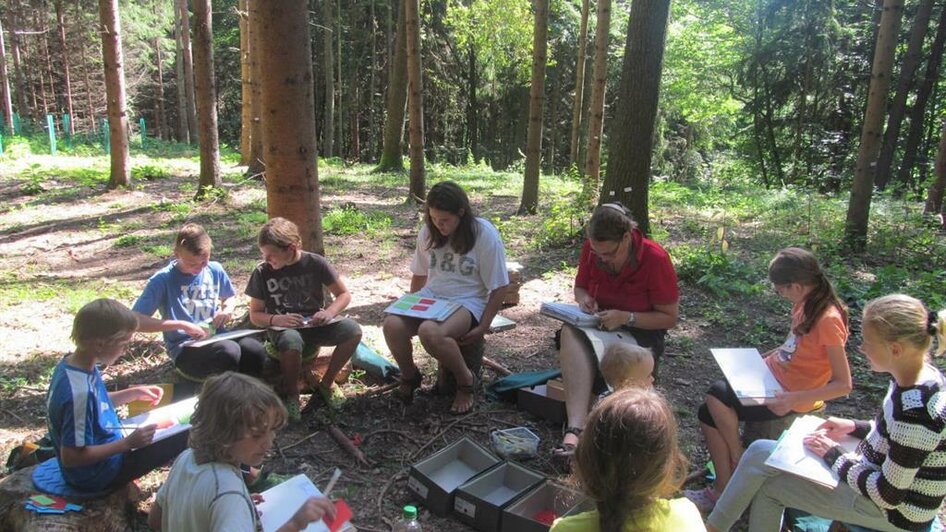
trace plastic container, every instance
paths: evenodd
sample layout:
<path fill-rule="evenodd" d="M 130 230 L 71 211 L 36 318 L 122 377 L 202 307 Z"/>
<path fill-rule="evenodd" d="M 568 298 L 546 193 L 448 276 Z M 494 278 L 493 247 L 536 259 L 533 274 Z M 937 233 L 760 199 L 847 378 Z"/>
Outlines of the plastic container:
<path fill-rule="evenodd" d="M 411 505 L 403 507 L 402 517 L 401 520 L 397 522 L 393 528 L 394 532 L 417 532 L 423 530 L 419 521 L 417 520 L 418 512 L 416 507 Z"/>
<path fill-rule="evenodd" d="M 510 459 L 522 459 L 536 457 L 540 438 L 530 430 L 524 427 L 515 427 L 515 428 L 496 430 L 492 432 L 490 438 L 492 447 L 496 453 L 505 458 Z"/>

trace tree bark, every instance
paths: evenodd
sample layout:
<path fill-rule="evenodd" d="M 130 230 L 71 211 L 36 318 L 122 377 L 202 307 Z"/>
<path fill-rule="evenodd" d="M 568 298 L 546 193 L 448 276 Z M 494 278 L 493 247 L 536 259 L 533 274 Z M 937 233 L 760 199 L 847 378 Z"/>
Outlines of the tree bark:
<path fill-rule="evenodd" d="M 92 84 L 89 73 L 92 67 L 92 64 L 88 57 L 88 52 L 83 40 L 81 47 L 81 61 L 83 65 L 82 71 L 83 73 L 83 82 L 86 88 L 86 99 L 87 113 L 90 126 L 90 130 L 94 135 L 98 130 L 98 123 L 95 114 L 95 107 L 93 103 L 93 91 Z"/>
<path fill-rule="evenodd" d="M 263 154 L 262 121 L 261 114 L 262 110 L 261 95 L 261 57 L 260 52 L 262 45 L 259 41 L 265 37 L 260 30 L 260 16 L 258 12 L 258 2 L 247 0 L 248 19 L 247 23 L 249 55 L 249 71 L 251 92 L 249 106 L 251 110 L 250 127 L 250 147 L 247 174 L 252 177 L 261 178 L 265 169 Z"/>
<path fill-rule="evenodd" d="M 216 94 L 214 71 L 214 66 L 211 0 L 194 0 L 194 57 L 196 102 L 199 128 L 200 166 L 200 174 L 197 198 L 205 197 L 209 188 L 221 187 L 218 128 L 217 123 Z"/>
<path fill-rule="evenodd" d="M 408 98 L 410 133 L 410 174 L 409 201 L 422 202 L 426 196 L 424 148 L 423 93 L 420 42 L 420 25 L 419 0 L 405 0 L 405 24 L 406 36 L 408 87 Z"/>
<path fill-rule="evenodd" d="M 878 160 L 875 178 L 875 186 L 881 190 L 885 189 L 890 177 L 890 172 L 905 111 L 907 98 L 914 84 L 916 71 L 919 65 L 922 55 L 923 44 L 927 33 L 933 5 L 933 0 L 921 0 L 917 9 L 910 35 L 909 42 L 901 65 L 899 78 L 894 98 L 890 106 L 890 110 Z"/>
<path fill-rule="evenodd" d="M 382 171 L 394 170 L 399 171 L 403 170 L 402 147 L 405 108 L 407 96 L 406 37 L 404 6 L 404 0 L 397 0 L 398 5 L 397 18 L 393 51 L 393 59 L 389 71 L 389 81 L 387 89 L 387 96 L 382 152 L 377 170 Z"/>
<path fill-rule="evenodd" d="M 182 52 L 185 95 L 185 109 L 187 116 L 188 133 L 190 142 L 199 141 L 199 132 L 196 114 L 195 82 L 190 31 L 190 16 L 186 0 L 177 0 L 180 14 L 180 29 Z"/>
<path fill-rule="evenodd" d="M 178 124 L 177 137 L 180 142 L 190 144 L 191 140 L 190 135 L 190 128 L 188 124 L 188 118 L 186 89 L 184 61 L 183 33 L 181 19 L 181 11 L 178 4 L 179 0 L 173 0 L 174 4 L 176 51 L 175 56 L 176 82 L 178 109 L 177 115 L 178 119 Z"/>
<path fill-rule="evenodd" d="M 322 5 L 323 58 L 324 92 L 324 101 L 321 156 L 329 158 L 334 156 L 334 147 L 335 125 L 334 117 L 335 113 L 335 91 L 334 68 L 335 67 L 333 30 L 334 26 L 333 8 L 334 0 L 323 0 Z"/>
<path fill-rule="evenodd" d="M 303 249 L 325 255 L 322 237 L 317 162 L 317 155 L 311 50 L 306 0 L 249 0 L 259 18 L 258 36 L 260 66 L 262 134 L 266 166 L 267 210 L 270 217 L 282 216 L 296 223 L 301 232 Z M 261 38 L 276 35 L 281 38 Z"/>
<path fill-rule="evenodd" d="M 250 67 L 250 54 L 248 20 L 247 0 L 239 0 L 238 7 L 240 37 L 241 93 L 241 126 L 240 149 L 240 165 L 248 165 L 250 158 L 250 150 L 253 112 L 251 106 L 252 93 Z"/>
<path fill-rule="evenodd" d="M 157 93 L 155 96 L 155 115 L 154 119 L 155 123 L 156 134 L 158 138 L 164 139 L 169 137 L 167 120 L 164 103 L 164 79 L 162 50 L 160 37 L 155 37 L 153 41 L 153 46 L 155 53 L 157 76 Z M 157 17 L 158 12 L 157 0 L 152 2 L 153 12 Z"/>
<path fill-rule="evenodd" d="M 537 209 L 542 140 L 543 111 L 547 52 L 548 22 L 549 0 L 533 0 L 534 18 L 533 61 L 530 93 L 529 124 L 526 147 L 525 171 L 522 196 L 518 214 L 534 214 Z"/>
<path fill-rule="evenodd" d="M 845 230 L 845 238 L 847 246 L 854 251 L 860 252 L 865 250 L 869 215 L 876 164 L 880 149 L 881 137 L 895 49 L 902 17 L 903 0 L 885 0 L 877 38 L 867 104 L 847 215 Z"/>
<path fill-rule="evenodd" d="M 601 138 L 603 131 L 604 104 L 607 75 L 607 60 L 610 20 L 611 0 L 599 0 L 596 7 L 597 17 L 597 22 L 595 42 L 595 59 L 593 71 L 593 83 L 589 113 L 588 142 L 585 167 L 586 188 L 597 194 L 599 180 L 600 164 Z"/>
<path fill-rule="evenodd" d="M 578 38 L 578 54 L 576 60 L 576 75 L 575 92 L 572 116 L 572 123 L 570 145 L 569 165 L 579 167 L 579 153 L 580 135 L 582 116 L 584 92 L 587 38 L 587 30 L 589 10 L 589 0 L 582 0 L 580 27 Z"/>
<path fill-rule="evenodd" d="M 944 190 L 946 190 L 946 120 L 944 120 L 941 130 L 942 133 L 934 166 L 935 177 L 928 189 L 926 201 L 924 207 L 924 214 L 935 214 L 940 213 L 943 207 L 943 202 Z"/>
<path fill-rule="evenodd" d="M 33 116 L 32 110 L 28 103 L 26 97 L 28 93 L 27 85 L 24 79 L 23 65 L 21 59 L 21 46 L 18 31 L 19 30 L 17 12 L 18 8 L 18 2 L 11 0 L 7 8 L 8 22 L 7 24 L 10 37 L 10 51 L 13 62 L 14 72 L 14 92 L 16 96 L 17 106 L 17 111 L 23 119 L 31 120 Z"/>
<path fill-rule="evenodd" d="M 119 0 L 99 0 L 99 13 L 103 46 L 103 59 L 105 75 L 108 116 L 110 135 L 110 152 L 111 162 L 108 189 L 130 186 L 130 160 L 128 136 L 128 122 L 127 117 L 120 21 L 118 6 Z"/>
<path fill-rule="evenodd" d="M 6 57 L 5 42 L 3 35 L 2 25 L 0 25 L 0 90 L 2 90 L 2 107 L 3 117 L 7 135 L 11 137 L 14 133 L 13 111 L 11 93 L 11 87 L 9 81 Z"/>
<path fill-rule="evenodd" d="M 930 96 L 934 92 L 946 42 L 946 9 L 942 9 L 934 41 L 930 48 L 929 57 L 925 74 L 917 90 L 917 94 L 909 115 L 911 125 L 903 150 L 903 158 L 896 179 L 900 183 L 907 184 L 917 159 L 918 147 L 922 138 L 926 106 Z"/>
<path fill-rule="evenodd" d="M 648 195 L 656 118 L 670 0 L 634 0 L 630 9 L 630 17 L 614 122 L 622 127 L 613 127 L 608 146 L 609 162 L 600 197 L 602 202 L 620 201 L 629 208 L 644 235 L 649 233 Z"/>
<path fill-rule="evenodd" d="M 68 135 L 75 135 L 75 121 L 70 70 L 69 52 L 66 41 L 66 36 L 64 16 L 64 9 L 62 4 L 62 0 L 56 0 L 55 5 L 57 19 L 59 43 L 62 59 L 64 86 L 64 93 L 66 105 L 66 111 L 70 118 Z"/>
<path fill-rule="evenodd" d="M 44 106 L 44 114 L 58 114 L 59 110 L 58 103 L 58 98 L 52 64 L 52 58 L 49 45 L 49 29 L 46 14 L 44 10 L 36 10 L 34 14 L 36 18 L 36 27 L 40 28 L 42 53 L 45 60 L 46 72 L 45 79 L 41 72 L 40 77 L 41 85 L 46 85 L 42 81 L 47 78 L 49 88 L 48 95 L 45 86 L 42 91 Z"/>

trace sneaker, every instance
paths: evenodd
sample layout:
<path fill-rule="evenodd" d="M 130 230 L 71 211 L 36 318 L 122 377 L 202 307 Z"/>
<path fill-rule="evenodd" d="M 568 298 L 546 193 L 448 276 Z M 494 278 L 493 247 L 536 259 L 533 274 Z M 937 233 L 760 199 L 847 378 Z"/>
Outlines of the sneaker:
<path fill-rule="evenodd" d="M 333 410 L 338 410 L 346 403 L 347 399 L 343 391 L 336 385 L 332 385 L 329 389 L 319 385 L 315 387 L 319 394 L 329 408 Z"/>
<path fill-rule="evenodd" d="M 705 487 L 705 488 L 697 490 L 684 490 L 683 495 L 692 502 L 703 513 L 708 514 L 713 510 L 718 499 L 718 497 L 710 486 Z"/>
<path fill-rule="evenodd" d="M 287 412 L 288 421 L 291 423 L 297 423 L 301 421 L 301 416 L 300 405 L 298 399 L 285 399 L 285 405 Z"/>

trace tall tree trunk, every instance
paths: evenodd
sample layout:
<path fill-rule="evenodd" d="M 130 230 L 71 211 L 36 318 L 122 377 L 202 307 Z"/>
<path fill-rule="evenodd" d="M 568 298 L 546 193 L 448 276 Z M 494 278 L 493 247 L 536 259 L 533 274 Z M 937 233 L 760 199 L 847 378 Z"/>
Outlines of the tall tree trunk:
<path fill-rule="evenodd" d="M 6 130 L 6 134 L 9 136 L 13 135 L 14 131 L 13 111 L 11 93 L 11 87 L 9 81 L 6 57 L 5 42 L 3 35 L 2 25 L 0 25 L 0 91 L 2 91 L 2 106 L 3 118 Z"/>
<path fill-rule="evenodd" d="M 410 133 L 410 176 L 409 201 L 422 202 L 426 196 L 424 148 L 423 93 L 420 42 L 420 25 L 419 0 L 405 0 L 405 19 L 408 85 L 408 98 Z"/>
<path fill-rule="evenodd" d="M 910 180 L 910 176 L 916 163 L 918 147 L 923 133 L 923 127 L 927 102 L 936 85 L 946 42 L 946 8 L 941 10 L 941 14 L 933 44 L 931 45 L 924 77 L 919 85 L 914 103 L 909 114 L 911 126 L 903 150 L 904 155 L 896 179 L 899 183 L 907 184 Z"/>
<path fill-rule="evenodd" d="M 369 28 L 371 48 L 369 56 L 369 62 L 370 66 L 369 77 L 368 106 L 368 122 L 367 149 L 369 160 L 373 161 L 377 154 L 377 135 L 376 112 L 377 74 L 377 23 L 375 5 L 375 1 L 369 1 Z"/>
<path fill-rule="evenodd" d="M 217 125 L 216 92 L 215 86 L 211 0 L 194 0 L 194 52 L 195 86 L 199 131 L 200 161 L 200 176 L 197 197 L 204 197 L 210 188 L 221 186 L 218 130 Z"/>
<path fill-rule="evenodd" d="M 189 136 L 190 142 L 199 141 L 199 132 L 196 114 L 196 107 L 195 84 L 191 42 L 190 17 L 187 0 L 177 0 L 180 13 L 180 29 L 184 75 L 185 101 Z"/>
<path fill-rule="evenodd" d="M 164 104 L 164 84 L 163 59 L 161 43 L 161 37 L 154 37 L 152 44 L 154 49 L 157 74 L 157 83 L 155 99 L 154 118 L 154 126 L 157 138 L 165 139 L 169 137 L 167 130 L 168 128 Z M 159 13 L 157 0 L 152 0 L 152 12 L 157 19 Z"/>
<path fill-rule="evenodd" d="M 576 60 L 576 75 L 575 92 L 572 116 L 572 123 L 570 145 L 569 165 L 580 166 L 578 158 L 584 94 L 587 36 L 587 30 L 589 10 L 589 0 L 582 0 L 580 27 L 578 39 L 578 54 Z"/>
<path fill-rule="evenodd" d="M 179 7 L 179 0 L 172 0 L 174 4 L 173 8 L 175 19 L 175 31 L 176 49 L 175 56 L 176 82 L 178 109 L 177 115 L 178 119 L 178 125 L 177 136 L 179 141 L 190 144 L 191 140 L 190 135 L 190 128 L 188 124 L 188 107 L 187 103 L 184 61 L 183 32 L 181 20 L 181 11 Z"/>
<path fill-rule="evenodd" d="M 64 83 L 64 92 L 66 107 L 66 111 L 70 117 L 68 135 L 74 135 L 75 131 L 75 121 L 70 70 L 69 52 L 66 41 L 66 35 L 64 17 L 64 9 L 62 4 L 62 0 L 56 0 L 55 7 L 57 16 L 58 34 L 62 60 Z"/>
<path fill-rule="evenodd" d="M 895 50 L 902 18 L 903 0 L 885 0 L 876 45 L 867 105 L 850 197 L 845 229 L 845 240 L 850 249 L 860 252 L 865 249 L 876 161 L 879 154 L 883 124 Z"/>
<path fill-rule="evenodd" d="M 935 178 L 928 188 L 927 197 L 924 207 L 924 214 L 937 214 L 943 209 L 943 202 L 944 190 L 946 190 L 946 120 L 944 120 L 941 130 L 941 136 L 934 166 Z"/>
<path fill-rule="evenodd" d="M 334 0 L 323 0 L 322 5 L 323 58 L 324 90 L 324 109 L 321 153 L 323 157 L 329 158 L 334 156 L 334 146 L 335 124 L 334 120 L 335 110 L 335 103 L 334 68 L 335 64 L 333 31 L 334 23 L 333 10 Z"/>
<path fill-rule="evenodd" d="M 21 44 L 18 32 L 19 28 L 19 18 L 17 17 L 18 3 L 16 0 L 11 0 L 7 8 L 8 22 L 7 24 L 10 37 L 10 52 L 13 60 L 14 74 L 14 92 L 16 96 L 17 106 L 17 111 L 23 119 L 32 120 L 33 114 L 32 110 L 27 101 L 27 95 L 30 92 L 25 81 L 24 68 L 21 59 Z"/>
<path fill-rule="evenodd" d="M 46 14 L 44 9 L 34 11 L 37 23 L 36 26 L 41 30 L 41 52 L 45 60 L 46 71 L 45 79 L 48 79 L 48 95 L 44 88 L 43 92 L 45 114 L 58 114 L 59 109 L 55 78 L 53 73 L 52 58 L 49 45 L 49 29 Z M 43 74 L 40 73 L 41 83 L 44 78 Z"/>
<path fill-rule="evenodd" d="M 250 4 L 256 4 L 255 14 L 259 15 L 259 37 L 255 40 L 258 44 L 262 94 L 262 132 L 266 165 L 267 211 L 270 218 L 280 216 L 288 219 L 299 225 L 303 249 L 325 255 L 321 226 L 312 66 L 307 4 L 306 0 L 249 0 Z M 279 35 L 278 39 L 261 37 Z"/>
<path fill-rule="evenodd" d="M 385 119 L 382 152 L 377 170 L 381 171 L 396 170 L 403 170 L 402 147 L 405 107 L 407 95 L 406 38 L 404 0 L 396 0 L 398 5 L 396 26 L 393 53 L 389 71 L 389 82 L 387 86 Z"/>
<path fill-rule="evenodd" d="M 467 54 L 468 82 L 467 127 L 468 146 L 474 160 L 479 160 L 479 154 L 478 115 L 480 111 L 477 96 L 478 75 L 477 62 L 475 47 L 471 41 L 468 47 Z"/>
<path fill-rule="evenodd" d="M 265 168 L 263 156 L 262 120 L 261 115 L 262 110 L 261 89 L 261 57 L 260 52 L 262 45 L 259 41 L 265 37 L 260 30 L 260 21 L 261 17 L 258 12 L 259 2 L 252 0 L 247 0 L 248 18 L 247 22 L 249 57 L 249 71 L 251 92 L 249 106 L 251 110 L 250 127 L 250 147 L 247 174 L 252 177 L 262 178 Z"/>
<path fill-rule="evenodd" d="M 240 165 L 248 165 L 250 158 L 250 150 L 253 112 L 251 106 L 251 92 L 252 94 L 250 67 L 250 53 L 247 0 L 239 0 L 238 6 L 240 38 L 241 90 L 241 126 L 240 149 Z"/>
<path fill-rule="evenodd" d="M 86 45 L 84 41 L 81 47 L 81 61 L 83 66 L 82 70 L 83 74 L 83 80 L 86 90 L 86 96 L 87 116 L 90 126 L 90 130 L 94 135 L 98 129 L 98 123 L 95 114 L 95 107 L 93 101 L 93 88 L 89 73 L 92 67 L 92 63 L 89 59 Z"/>
<path fill-rule="evenodd" d="M 907 48 L 902 60 L 899 78 L 895 95 L 891 105 L 886 127 L 883 138 L 881 151 L 878 159 L 875 178 L 875 186 L 881 190 L 885 189 L 890 177 L 890 172 L 905 111 L 907 98 L 914 84 L 915 74 L 921 60 L 923 45 L 927 33 L 933 5 L 933 0 L 921 0 L 914 19 Z"/>
<path fill-rule="evenodd" d="M 603 131 L 604 104 L 607 75 L 607 59 L 610 22 L 611 0 L 599 0 L 596 7 L 597 17 L 597 22 L 595 42 L 595 59 L 593 71 L 593 82 L 591 98 L 591 105 L 589 110 L 588 143 L 585 166 L 586 188 L 593 193 L 597 193 L 598 189 L 600 166 L 601 138 Z"/>
<path fill-rule="evenodd" d="M 344 157 L 344 118 L 345 114 L 344 103 L 343 77 L 342 66 L 342 26 L 341 22 L 342 18 L 341 0 L 336 0 L 334 32 L 335 40 L 335 58 L 336 60 L 335 71 L 337 75 L 336 84 L 338 105 L 337 120 L 335 129 L 336 139 L 335 145 L 336 147 L 335 153 L 340 157 Z"/>
<path fill-rule="evenodd" d="M 549 115 L 552 124 L 557 124 L 557 120 L 559 113 L 559 106 L 561 98 L 561 82 L 560 78 L 561 66 L 557 64 L 549 67 L 548 79 L 551 86 L 550 105 Z M 556 171 L 555 158 L 556 160 L 556 150 L 559 141 L 558 139 L 559 127 L 551 127 L 548 132 L 548 154 L 544 166 L 546 172 L 554 175 Z"/>
<path fill-rule="evenodd" d="M 608 149 L 609 161 L 600 197 L 602 202 L 619 201 L 628 206 L 643 233 L 649 234 L 648 199 L 655 126 L 670 0 L 633 0 L 631 7 L 615 120 L 621 127 L 612 128 Z"/>
<path fill-rule="evenodd" d="M 525 171 L 522 196 L 518 214 L 535 214 L 538 204 L 538 194 L 541 157 L 545 73 L 547 61 L 547 45 L 549 0 L 533 0 L 534 18 L 533 61 L 530 94 L 529 119 L 529 126 L 526 147 Z"/>
<path fill-rule="evenodd" d="M 118 8 L 119 0 L 99 0 L 99 13 L 103 46 L 103 58 L 106 86 L 106 92 L 110 138 L 110 151 L 111 163 L 108 189 L 130 186 L 130 160 L 128 136 L 128 121 L 127 117 L 120 21 Z"/>

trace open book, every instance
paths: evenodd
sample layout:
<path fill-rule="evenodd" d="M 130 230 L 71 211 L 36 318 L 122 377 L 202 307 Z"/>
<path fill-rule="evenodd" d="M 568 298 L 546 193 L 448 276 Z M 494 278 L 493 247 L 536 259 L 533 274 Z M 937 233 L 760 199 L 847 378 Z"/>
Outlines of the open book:
<path fill-rule="evenodd" d="M 461 308 L 459 304 L 448 300 L 423 297 L 413 294 L 406 294 L 387 307 L 384 311 L 385 313 L 394 314 L 423 319 L 428 320 L 441 321 L 445 320 L 456 311 Z"/>
<path fill-rule="evenodd" d="M 126 419 L 122 420 L 122 433 L 125 438 L 141 426 L 156 424 L 157 426 L 152 443 L 167 438 L 191 428 L 190 420 L 196 407 L 198 397 L 194 396 L 188 399 L 172 403 Z"/>
<path fill-rule="evenodd" d="M 181 346 L 198 348 L 207 345 L 224 340 L 234 340 L 243 337 L 261 333 L 264 330 L 258 329 L 237 329 L 216 334 L 200 340 L 189 340 L 182 343 Z"/>
<path fill-rule="evenodd" d="M 264 501 L 257 505 L 260 515 L 260 519 L 263 532 L 272 532 L 277 530 L 289 520 L 309 497 L 323 495 L 320 491 L 305 474 L 299 474 L 261 493 Z M 339 530 L 354 530 L 350 523 L 351 511 L 343 500 L 338 500 L 336 504 L 336 517 L 331 523 L 327 523 L 323 520 L 311 523 L 303 530 L 306 532 L 333 532 Z"/>
<path fill-rule="evenodd" d="M 790 428 L 785 431 L 767 460 L 765 464 L 777 469 L 805 478 L 825 487 L 833 488 L 838 485 L 839 479 L 836 473 L 819 457 L 805 447 L 803 441 L 804 437 L 815 431 L 824 420 L 816 416 L 806 415 L 798 418 L 794 421 Z M 848 435 L 839 442 L 845 454 L 855 450 L 859 440 Z"/>
<path fill-rule="evenodd" d="M 540 307 L 540 314 L 559 320 L 577 327 L 598 327 L 600 323 L 600 319 L 597 315 L 585 312 L 576 305 L 552 302 L 543 302 Z"/>
<path fill-rule="evenodd" d="M 729 384 L 742 404 L 748 406 L 766 404 L 773 401 L 777 392 L 784 391 L 766 364 L 756 348 L 713 348 L 711 352 Z"/>
<path fill-rule="evenodd" d="M 303 325 L 299 327 L 295 327 L 295 329 L 310 328 L 314 328 L 326 326 L 337 322 L 347 317 L 343 315 L 336 315 L 335 317 L 325 323 L 319 324 L 313 321 L 311 321 L 311 317 L 305 317 L 303 321 Z M 271 326 L 268 329 L 276 331 L 283 331 L 291 328 L 289 327 Z"/>

